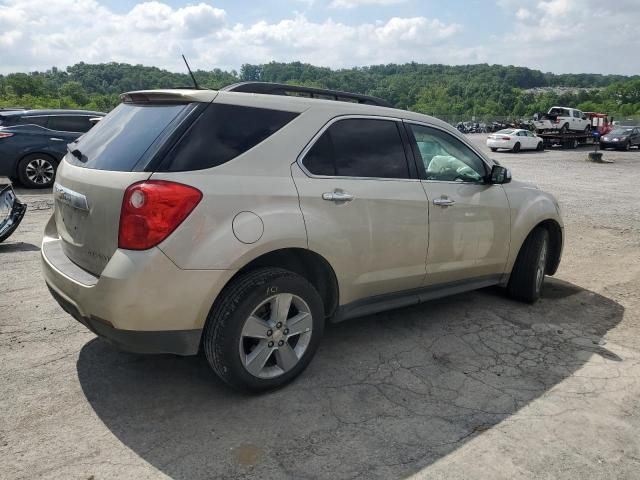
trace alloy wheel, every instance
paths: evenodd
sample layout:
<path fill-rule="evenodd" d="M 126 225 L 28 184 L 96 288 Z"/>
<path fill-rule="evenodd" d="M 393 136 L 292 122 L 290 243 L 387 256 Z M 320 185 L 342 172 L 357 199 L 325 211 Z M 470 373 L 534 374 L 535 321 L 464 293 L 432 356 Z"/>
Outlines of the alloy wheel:
<path fill-rule="evenodd" d="M 239 353 L 243 366 L 251 375 L 261 378 L 272 378 L 280 376 L 294 368 L 303 356 L 311 340 L 313 323 L 310 307 L 304 300 L 295 295 L 287 293 L 280 293 L 268 298 L 258 305 L 245 321 L 241 332 L 239 344 Z"/>
<path fill-rule="evenodd" d="M 48 185 L 53 181 L 55 170 L 53 165 L 49 160 L 41 158 L 36 158 L 28 162 L 25 171 L 26 175 L 29 180 L 35 184 L 40 185 Z"/>

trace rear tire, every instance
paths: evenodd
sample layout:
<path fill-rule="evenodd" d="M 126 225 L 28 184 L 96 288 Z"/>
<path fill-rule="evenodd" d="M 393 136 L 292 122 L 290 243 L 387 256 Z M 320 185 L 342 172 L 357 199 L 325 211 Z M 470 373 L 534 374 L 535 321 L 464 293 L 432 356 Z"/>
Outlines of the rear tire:
<path fill-rule="evenodd" d="M 208 362 L 217 375 L 232 388 L 246 392 L 258 392 L 282 387 L 300 374 L 310 362 L 319 345 L 324 327 L 324 310 L 322 301 L 317 291 L 306 279 L 292 272 L 278 268 L 261 268 L 242 275 L 232 281 L 220 294 L 210 312 L 203 334 L 203 348 Z M 306 328 L 299 334 L 290 333 L 288 326 L 293 330 L 299 322 L 290 322 L 305 313 L 311 316 L 303 316 Z M 284 315 L 278 315 L 277 305 L 284 305 Z"/>
<path fill-rule="evenodd" d="M 529 235 L 521 248 L 512 271 L 507 288 L 507 292 L 512 298 L 529 303 L 534 303 L 539 299 L 544 281 L 547 260 L 549 249 L 549 235 L 547 230 L 541 227 L 537 227 Z"/>
<path fill-rule="evenodd" d="M 498 149 L 496 148 L 491 147 L 490 150 L 493 152 L 497 152 Z"/>
<path fill-rule="evenodd" d="M 54 158 L 46 154 L 30 154 L 21 159 L 18 165 L 18 177 L 22 185 L 28 188 L 47 188 L 53 185 L 55 178 L 55 174 L 58 164 Z"/>
<path fill-rule="evenodd" d="M 569 125 L 570 124 L 566 123 L 561 127 L 560 132 L 560 133 L 564 134 L 568 133 L 569 129 Z"/>
<path fill-rule="evenodd" d="M 520 150 L 521 146 L 519 142 L 517 142 L 512 149 L 513 154 L 514 153 L 518 153 Z"/>

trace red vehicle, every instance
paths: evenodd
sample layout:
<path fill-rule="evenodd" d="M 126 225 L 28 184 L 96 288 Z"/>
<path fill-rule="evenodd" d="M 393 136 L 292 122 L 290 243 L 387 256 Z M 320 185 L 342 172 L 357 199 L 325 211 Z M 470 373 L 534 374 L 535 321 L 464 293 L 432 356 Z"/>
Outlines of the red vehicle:
<path fill-rule="evenodd" d="M 592 131 L 598 130 L 600 137 L 610 132 L 612 128 L 611 122 L 610 122 L 607 114 L 600 113 L 594 112 L 584 112 L 590 121 Z"/>

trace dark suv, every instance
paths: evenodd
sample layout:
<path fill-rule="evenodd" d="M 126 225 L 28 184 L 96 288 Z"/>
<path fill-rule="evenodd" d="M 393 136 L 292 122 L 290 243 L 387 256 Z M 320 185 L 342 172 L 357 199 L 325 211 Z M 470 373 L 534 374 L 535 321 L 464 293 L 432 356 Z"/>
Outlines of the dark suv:
<path fill-rule="evenodd" d="M 51 186 L 54 180 L 57 165 L 67 152 L 67 144 L 74 141 L 81 135 L 90 129 L 97 118 L 103 117 L 106 113 L 78 110 L 18 110 L 0 112 L 0 176 L 7 176 L 14 182 L 18 181 L 28 188 L 42 188 Z"/>

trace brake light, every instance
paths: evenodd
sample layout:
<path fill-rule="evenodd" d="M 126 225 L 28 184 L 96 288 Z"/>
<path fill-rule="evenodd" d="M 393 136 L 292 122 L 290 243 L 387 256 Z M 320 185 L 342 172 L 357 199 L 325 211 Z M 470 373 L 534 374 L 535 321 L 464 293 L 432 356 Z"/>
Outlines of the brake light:
<path fill-rule="evenodd" d="M 2 132 L 0 132 L 0 139 L 5 138 L 6 138 L 14 136 L 14 133 Z"/>
<path fill-rule="evenodd" d="M 560 119 L 558 118 L 557 117 L 554 121 L 554 123 L 558 124 L 559 122 L 560 124 Z"/>
<path fill-rule="evenodd" d="M 194 187 L 172 182 L 151 180 L 134 184 L 128 187 L 124 195 L 121 211 L 118 244 L 119 248 L 133 250 L 145 250 L 157 245 L 169 236 L 187 217 L 202 199 L 202 193 Z"/>
<path fill-rule="evenodd" d="M 502 140 L 509 140 L 512 138 L 508 136 L 504 136 L 503 135 Z"/>

